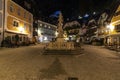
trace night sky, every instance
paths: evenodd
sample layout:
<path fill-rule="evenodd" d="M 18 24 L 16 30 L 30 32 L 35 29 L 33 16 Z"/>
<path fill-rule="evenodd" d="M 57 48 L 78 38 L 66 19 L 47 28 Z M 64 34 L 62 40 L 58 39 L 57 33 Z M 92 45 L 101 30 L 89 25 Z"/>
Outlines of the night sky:
<path fill-rule="evenodd" d="M 59 12 L 61 11 L 63 13 L 64 19 L 65 20 L 69 19 L 70 20 L 78 19 L 78 16 L 82 16 L 82 17 L 86 14 L 92 15 L 93 12 L 99 13 L 105 10 L 106 9 L 111 9 L 111 8 L 115 2 L 120 1 L 118 0 L 24 0 L 30 3 L 34 3 L 34 7 L 33 5 L 32 8 L 35 9 L 35 13 L 34 17 L 37 14 L 38 17 L 42 17 L 39 19 L 43 20 L 41 19 L 45 17 L 46 19 L 47 20 L 51 18 L 52 18 L 56 17 Z M 14 0 L 16 3 L 17 1 L 17 3 L 22 5 L 23 4 L 22 2 L 24 1 L 18 0 Z"/>
<path fill-rule="evenodd" d="M 55 11 L 60 11 L 58 10 L 62 11 L 63 14 L 65 18 L 70 18 L 80 16 L 82 16 L 87 13 L 90 14 L 94 12 L 99 12 L 103 11 L 103 10 L 108 8 L 109 10 L 109 8 L 112 3 L 112 1 L 116 1 L 114 0 L 36 0 L 36 1 L 38 4 L 39 9 L 39 13 L 44 14 L 42 15 L 48 16 L 52 15 Z"/>

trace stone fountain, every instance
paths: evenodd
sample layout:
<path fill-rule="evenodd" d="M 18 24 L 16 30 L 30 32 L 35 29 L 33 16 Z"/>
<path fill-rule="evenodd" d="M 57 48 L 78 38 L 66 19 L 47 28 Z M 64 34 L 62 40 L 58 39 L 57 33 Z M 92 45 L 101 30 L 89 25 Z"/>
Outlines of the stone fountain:
<path fill-rule="evenodd" d="M 58 27 L 57 32 L 58 30 L 58 36 L 56 41 L 54 42 L 52 42 L 48 43 L 47 48 L 46 46 L 46 50 L 50 50 L 48 51 L 52 50 L 57 51 L 55 50 L 62 51 L 66 51 L 70 50 L 70 51 L 75 49 L 74 44 L 74 42 L 65 42 L 63 35 L 64 33 L 62 26 L 63 28 L 63 17 L 61 12 L 59 15 L 58 23 Z"/>

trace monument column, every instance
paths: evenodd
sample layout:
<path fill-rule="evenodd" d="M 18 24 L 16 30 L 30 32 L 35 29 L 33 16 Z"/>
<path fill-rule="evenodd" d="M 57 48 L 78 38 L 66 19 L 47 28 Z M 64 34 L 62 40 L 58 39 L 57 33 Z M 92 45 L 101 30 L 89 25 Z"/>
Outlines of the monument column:
<path fill-rule="evenodd" d="M 58 38 L 63 38 L 63 34 L 64 32 L 62 28 L 63 26 L 63 18 L 62 13 L 60 13 L 58 21 Z"/>

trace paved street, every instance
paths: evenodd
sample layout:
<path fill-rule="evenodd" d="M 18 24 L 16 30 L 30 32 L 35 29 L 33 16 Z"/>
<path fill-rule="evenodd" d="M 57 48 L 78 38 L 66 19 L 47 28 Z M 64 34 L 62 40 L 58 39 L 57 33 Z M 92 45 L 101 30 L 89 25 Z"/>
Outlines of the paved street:
<path fill-rule="evenodd" d="M 83 46 L 84 50 L 82 50 L 82 54 L 78 51 L 76 52 L 81 54 L 77 55 L 44 55 L 43 52 L 43 45 L 36 45 L 34 46 L 24 47 L 16 48 L 0 49 L 0 80 L 69 80 L 66 78 L 71 77 L 77 77 L 78 79 L 79 80 L 120 80 L 120 54 L 116 52 L 112 51 L 109 50 L 102 47 L 100 47 L 85 45 Z"/>

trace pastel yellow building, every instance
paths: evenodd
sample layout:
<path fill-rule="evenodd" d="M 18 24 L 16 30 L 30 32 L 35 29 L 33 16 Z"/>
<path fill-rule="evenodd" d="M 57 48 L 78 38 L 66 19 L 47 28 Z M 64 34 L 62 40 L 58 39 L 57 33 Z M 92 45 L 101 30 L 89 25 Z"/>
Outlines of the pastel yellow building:
<path fill-rule="evenodd" d="M 33 25 L 33 15 L 29 12 L 17 4 L 11 0 L 3 0 L 5 1 L 4 4 L 5 8 L 4 6 L 4 14 L 5 18 L 4 23 L 4 35 L 3 33 L 4 37 L 3 36 L 4 40 L 6 37 L 10 37 L 12 42 L 13 41 L 15 40 L 15 35 L 18 34 L 20 38 L 20 42 L 23 42 L 28 39 L 32 39 Z"/>
<path fill-rule="evenodd" d="M 115 45 L 120 46 L 120 4 L 117 9 L 112 18 L 110 25 L 107 26 L 107 27 L 109 30 L 109 35 L 107 39 L 107 43 L 111 45 Z"/>

